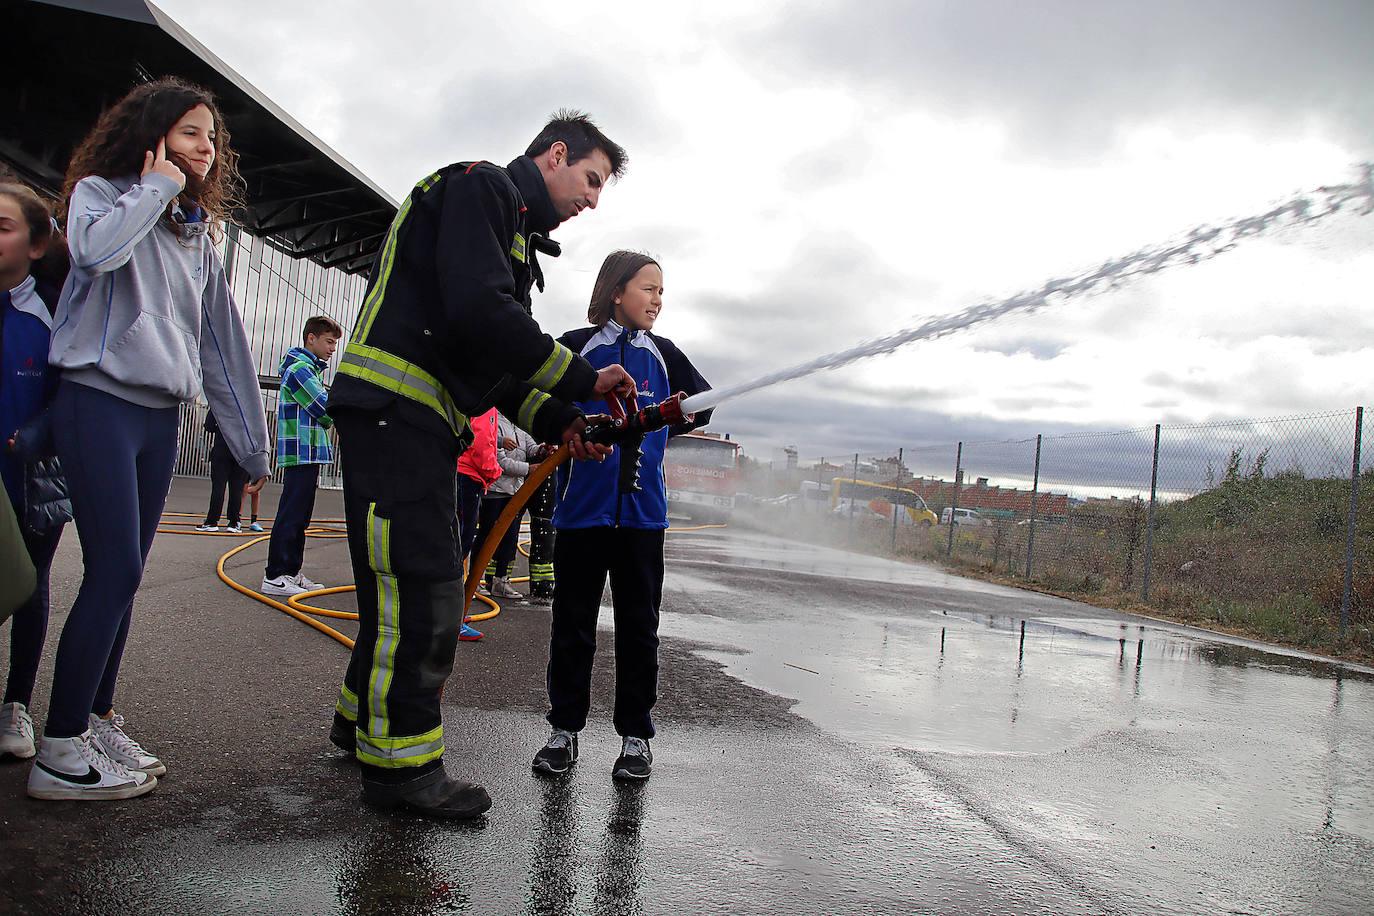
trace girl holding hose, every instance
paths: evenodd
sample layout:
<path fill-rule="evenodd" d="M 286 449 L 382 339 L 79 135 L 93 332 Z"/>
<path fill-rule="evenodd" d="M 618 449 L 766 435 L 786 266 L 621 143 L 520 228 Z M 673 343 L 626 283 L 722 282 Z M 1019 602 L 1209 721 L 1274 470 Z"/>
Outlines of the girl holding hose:
<path fill-rule="evenodd" d="M 568 462 L 559 469 L 554 552 L 555 579 L 548 672 L 551 736 L 532 761 L 535 772 L 551 775 L 566 773 L 578 758 L 578 733 L 587 724 L 597 620 L 604 585 L 609 576 L 614 609 L 616 677 L 614 723 L 623 743 L 611 773 L 616 780 L 642 780 L 649 776 L 653 760 L 649 742 L 656 734 L 651 712 L 656 701 L 659 611 L 664 569 L 663 546 L 668 517 L 662 464 L 667 438 L 706 424 L 711 411 L 703 411 L 680 426 L 646 434 L 638 447 L 621 445 L 603 462 Z M 592 327 L 567 332 L 559 341 L 598 368 L 620 363 L 635 379 L 641 404 L 657 403 L 680 391 L 692 395 L 710 387 L 683 353 L 669 340 L 651 333 L 663 305 L 663 274 L 658 262 L 644 253 L 620 250 L 607 255 L 596 281 L 587 315 Z M 605 412 L 605 405 L 590 401 L 577 404 L 588 414 Z"/>

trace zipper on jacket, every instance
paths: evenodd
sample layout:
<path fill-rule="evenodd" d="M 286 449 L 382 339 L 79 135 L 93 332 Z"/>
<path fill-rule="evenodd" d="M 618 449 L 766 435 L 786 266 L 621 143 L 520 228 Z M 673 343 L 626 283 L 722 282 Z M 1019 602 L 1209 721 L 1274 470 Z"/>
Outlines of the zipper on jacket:
<path fill-rule="evenodd" d="M 621 521 L 623 495 L 620 491 L 620 477 L 619 466 L 615 475 L 616 509 L 614 527 L 620 527 Z M 623 329 L 620 341 L 620 365 L 625 368 L 626 348 L 629 333 L 629 329 Z M 617 449 L 617 464 L 624 459 L 624 447 Z"/>

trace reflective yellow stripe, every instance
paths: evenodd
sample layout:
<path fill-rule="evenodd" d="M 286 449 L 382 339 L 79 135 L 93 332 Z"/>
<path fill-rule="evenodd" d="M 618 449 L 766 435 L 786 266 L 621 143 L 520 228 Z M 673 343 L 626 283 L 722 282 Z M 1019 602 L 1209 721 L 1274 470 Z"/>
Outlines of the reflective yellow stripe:
<path fill-rule="evenodd" d="M 365 342 L 381 305 L 394 262 L 396 244 L 400 229 L 408 215 L 414 192 L 402 202 L 389 229 L 380 257 L 377 262 L 378 278 L 364 301 L 352 339 L 361 342 Z M 416 187 L 423 193 L 428 191 L 439 179 L 439 174 L 435 173 L 417 183 Z"/>
<path fill-rule="evenodd" d="M 521 404 L 517 412 L 516 424 L 526 430 L 534 429 L 534 419 L 539 409 L 550 399 L 550 395 L 537 390 L 530 392 Z"/>
<path fill-rule="evenodd" d="M 418 766 L 441 757 L 444 751 L 443 728 L 440 726 L 419 736 L 388 738 L 365 734 L 361 729 L 356 730 L 356 756 L 362 762 L 381 767 L 394 768 Z"/>
<path fill-rule="evenodd" d="M 378 623 L 369 681 L 368 700 L 369 715 L 368 730 L 372 738 L 385 738 L 389 731 L 387 695 L 393 679 L 395 655 L 400 638 L 398 581 L 392 573 L 389 551 L 390 520 L 376 515 L 376 503 L 370 503 L 367 515 L 368 549 L 369 564 L 377 581 L 377 601 Z"/>
<path fill-rule="evenodd" d="M 536 388 L 542 391 L 550 391 L 562 378 L 573 361 L 572 351 L 555 341 L 553 350 L 543 364 L 527 381 Z"/>
<path fill-rule="evenodd" d="M 511 256 L 522 263 L 525 263 L 527 259 L 527 244 L 526 237 L 516 232 L 510 252 Z"/>
<path fill-rule="evenodd" d="M 355 342 L 350 342 L 339 364 L 338 373 L 362 380 L 432 408 L 441 415 L 456 435 L 461 435 L 467 423 L 467 417 L 458 409 L 447 391 L 436 378 L 420 367 L 379 349 Z"/>
<path fill-rule="evenodd" d="M 341 685 L 340 698 L 336 704 L 336 711 L 348 721 L 356 722 L 358 714 L 358 697 L 346 685 Z"/>

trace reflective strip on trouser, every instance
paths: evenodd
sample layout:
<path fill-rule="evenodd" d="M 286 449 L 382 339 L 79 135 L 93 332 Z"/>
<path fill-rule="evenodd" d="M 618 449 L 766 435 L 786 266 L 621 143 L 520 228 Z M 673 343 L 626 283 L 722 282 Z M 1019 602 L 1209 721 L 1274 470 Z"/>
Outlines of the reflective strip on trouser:
<path fill-rule="evenodd" d="M 366 519 L 368 560 L 376 581 L 377 632 L 372 654 L 366 701 L 368 716 L 366 728 L 358 727 L 355 731 L 357 760 L 376 767 L 395 768 L 420 766 L 441 757 L 444 750 L 442 724 L 417 736 L 393 736 L 387 700 L 396 674 L 396 656 L 401 637 L 399 580 L 393 573 L 391 550 L 391 521 L 376 514 L 376 503 L 370 503 Z"/>
<path fill-rule="evenodd" d="M 378 618 L 376 643 L 374 647 L 368 688 L 369 734 L 379 738 L 387 738 L 389 731 L 387 708 L 387 695 L 393 678 L 395 655 L 400 639 L 398 582 L 391 570 L 390 547 L 390 520 L 376 516 L 376 503 L 369 505 L 367 518 L 368 555 L 369 565 L 376 577 Z"/>
<path fill-rule="evenodd" d="M 408 215 L 414 191 L 400 205 L 388 231 L 376 267 L 378 279 L 364 300 L 351 341 L 365 342 L 384 298 L 395 258 L 396 245 L 400 230 Z M 416 188 L 422 193 L 428 191 L 440 178 L 437 172 L 416 183 Z"/>
<path fill-rule="evenodd" d="M 422 735 L 402 738 L 382 738 L 366 734 L 362 729 L 355 730 L 357 760 L 370 765 L 387 768 L 395 768 L 419 766 L 441 757 L 444 753 L 443 730 L 441 726 Z"/>
<path fill-rule="evenodd" d="M 358 717 L 358 696 L 344 683 L 340 689 L 340 697 L 335 708 L 337 713 L 350 722 L 356 722 Z"/>
<path fill-rule="evenodd" d="M 379 349 L 358 343 L 349 343 L 341 360 L 337 372 L 359 379 L 427 406 L 439 413 L 457 436 L 462 434 L 468 419 L 457 408 L 452 398 L 435 377 L 420 367 Z"/>
<path fill-rule="evenodd" d="M 554 579 L 554 567 L 553 563 L 530 563 L 530 580 L 532 583 L 539 582 L 552 582 Z"/>

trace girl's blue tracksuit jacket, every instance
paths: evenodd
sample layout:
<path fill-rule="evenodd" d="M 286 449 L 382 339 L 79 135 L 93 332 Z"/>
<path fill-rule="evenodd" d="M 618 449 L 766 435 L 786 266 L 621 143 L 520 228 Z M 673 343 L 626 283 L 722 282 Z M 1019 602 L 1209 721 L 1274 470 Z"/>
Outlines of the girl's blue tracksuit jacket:
<path fill-rule="evenodd" d="M 640 492 L 618 493 L 620 465 L 625 450 L 619 447 L 603 462 L 588 461 L 566 462 L 559 470 L 559 503 L 554 516 L 554 528 L 625 527 L 643 529 L 666 529 L 668 525 L 663 460 L 670 429 L 663 429 L 644 436 L 639 476 Z M 680 391 L 692 396 L 711 387 L 682 352 L 669 340 L 649 332 L 627 330 L 613 320 L 602 327 L 589 327 L 567 332 L 558 341 L 599 369 L 618 363 L 635 379 L 639 406 L 653 405 Z M 605 402 L 584 400 L 576 405 L 588 414 L 607 413 Z M 675 435 L 708 423 L 710 410 L 699 413 L 692 424 L 670 430 Z"/>

